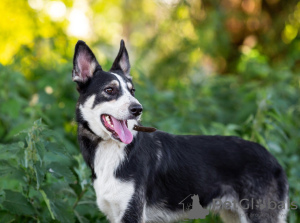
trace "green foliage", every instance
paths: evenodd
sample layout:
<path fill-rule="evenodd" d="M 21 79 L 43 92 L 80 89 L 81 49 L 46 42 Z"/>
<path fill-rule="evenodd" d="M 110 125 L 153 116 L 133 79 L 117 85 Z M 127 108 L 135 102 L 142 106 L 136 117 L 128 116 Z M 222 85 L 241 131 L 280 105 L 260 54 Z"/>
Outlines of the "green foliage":
<path fill-rule="evenodd" d="M 66 149 L 55 132 L 48 129 L 39 120 L 34 122 L 32 127 L 21 132 L 17 137 L 19 141 L 15 143 L 0 145 L 1 152 L 0 157 L 1 166 L 0 171 L 1 180 L 0 185 L 0 192 L 1 222 L 9 222 L 13 221 L 22 222 L 49 222 L 53 221 L 68 222 L 89 222 L 89 219 L 97 217 L 99 221 L 104 218 L 97 210 L 95 203 L 95 197 L 91 188 L 91 181 L 80 155 L 72 157 L 70 152 Z"/>
<path fill-rule="evenodd" d="M 117 0 L 105 1 L 93 0 L 80 4 L 70 0 L 61 0 L 66 10 L 61 18 L 53 17 L 49 10 L 57 1 L 51 1 L 3 0 L 0 4 L 1 19 L 0 24 L 0 41 L 0 123 L 0 222 L 106 222 L 105 218 L 98 210 L 95 204 L 95 195 L 91 185 L 90 171 L 84 163 L 77 144 L 74 114 L 78 95 L 75 84 L 71 81 L 72 57 L 74 46 L 78 38 L 83 38 L 91 46 L 103 68 L 108 71 L 117 52 L 120 38 L 125 38 L 132 64 L 132 72 L 137 97 L 144 107 L 143 124 L 176 134 L 191 134 L 236 135 L 262 144 L 277 158 L 287 173 L 290 185 L 290 199 L 300 207 L 300 133 L 299 129 L 300 123 L 300 58 L 299 13 L 300 3 L 296 1 L 271 0 L 265 1 L 220 1 L 192 0 L 186 1 L 166 0 L 150 1 L 121 1 Z M 85 15 L 93 35 L 78 37 L 68 29 L 72 26 L 71 14 L 79 10 Z M 289 222 L 300 222 L 300 209 L 290 211 Z M 221 222 L 217 216 L 210 216 L 205 219 L 190 222 Z M 80 30 L 80 22 L 76 20 L 75 27 Z"/>

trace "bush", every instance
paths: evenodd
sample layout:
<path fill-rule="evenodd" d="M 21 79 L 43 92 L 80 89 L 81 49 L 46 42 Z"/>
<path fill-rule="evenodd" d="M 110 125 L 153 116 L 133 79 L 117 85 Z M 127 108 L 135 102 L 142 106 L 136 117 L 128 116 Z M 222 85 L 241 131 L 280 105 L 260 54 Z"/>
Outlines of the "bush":
<path fill-rule="evenodd" d="M 1 152 L 0 157 L 0 173 L 1 181 L 0 186 L 1 222 L 50 222 L 54 221 L 65 222 L 72 222 L 76 221 L 81 223 L 86 222 L 104 222 L 105 217 L 98 212 L 95 202 L 95 196 L 91 187 L 90 173 L 84 164 L 80 155 L 72 156 L 65 147 L 55 132 L 50 130 L 41 124 L 41 120 L 36 120 L 32 127 L 19 133 L 17 137 L 19 141 L 15 143 L 0 145 Z"/>

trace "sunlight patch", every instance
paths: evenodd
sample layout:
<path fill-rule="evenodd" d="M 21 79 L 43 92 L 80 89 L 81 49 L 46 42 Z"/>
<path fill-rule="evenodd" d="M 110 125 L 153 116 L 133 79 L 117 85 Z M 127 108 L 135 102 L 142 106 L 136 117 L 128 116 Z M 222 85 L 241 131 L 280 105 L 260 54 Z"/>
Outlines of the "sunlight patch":
<path fill-rule="evenodd" d="M 53 21 L 59 21 L 63 20 L 67 10 L 66 11 L 66 7 L 64 3 L 60 1 L 52 1 L 47 3 L 47 7 L 46 8 L 47 12 L 50 16 Z"/>
<path fill-rule="evenodd" d="M 90 33 L 90 27 L 89 20 L 83 11 L 80 10 L 75 8 L 75 9 L 72 10 L 69 16 L 69 19 L 70 23 L 68 29 L 69 36 L 70 35 L 78 37 L 88 37 Z"/>

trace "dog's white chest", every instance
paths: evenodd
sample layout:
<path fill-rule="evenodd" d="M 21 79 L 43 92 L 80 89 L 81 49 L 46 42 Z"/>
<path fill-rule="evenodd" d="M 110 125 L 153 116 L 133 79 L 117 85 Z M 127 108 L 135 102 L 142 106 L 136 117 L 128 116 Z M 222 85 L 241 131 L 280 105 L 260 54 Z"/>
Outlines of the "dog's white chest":
<path fill-rule="evenodd" d="M 111 140 L 107 141 L 101 142 L 97 149 L 95 157 L 94 165 L 94 169 L 96 174 L 96 178 L 94 182 L 94 188 L 96 193 L 97 199 L 97 204 L 99 208 L 102 212 L 106 214 L 111 222 L 119 222 L 121 219 L 133 195 L 134 191 L 134 182 L 125 182 L 118 179 L 113 175 L 119 165 L 121 164 L 125 157 L 124 146 L 120 143 Z"/>

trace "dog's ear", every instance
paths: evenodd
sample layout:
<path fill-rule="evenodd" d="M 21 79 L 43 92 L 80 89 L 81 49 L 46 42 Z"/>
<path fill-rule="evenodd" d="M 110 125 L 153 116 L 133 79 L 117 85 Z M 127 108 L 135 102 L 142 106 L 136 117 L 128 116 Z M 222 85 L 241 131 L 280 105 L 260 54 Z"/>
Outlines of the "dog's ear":
<path fill-rule="evenodd" d="M 76 45 L 75 47 L 75 51 L 73 60 L 73 64 L 72 79 L 80 85 L 86 83 L 88 79 L 92 77 L 93 76 L 96 69 L 98 69 L 102 70 L 101 66 L 100 66 L 91 50 L 84 41 L 79 40 Z"/>
<path fill-rule="evenodd" d="M 130 65 L 128 53 L 125 46 L 124 40 L 122 39 L 120 43 L 120 47 L 119 52 L 110 70 L 111 71 L 120 71 L 126 76 L 129 78 L 131 78 L 130 73 Z"/>

